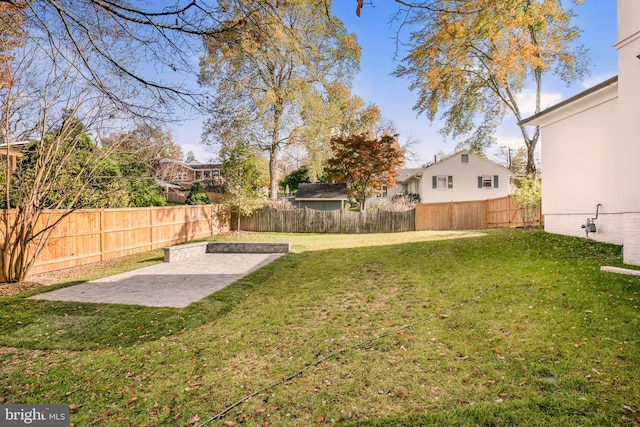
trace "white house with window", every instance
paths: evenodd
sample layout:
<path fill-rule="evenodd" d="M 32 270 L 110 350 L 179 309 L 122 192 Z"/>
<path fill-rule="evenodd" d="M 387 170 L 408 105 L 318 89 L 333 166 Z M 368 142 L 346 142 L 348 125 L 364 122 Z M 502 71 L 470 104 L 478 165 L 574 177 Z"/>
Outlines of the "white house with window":
<path fill-rule="evenodd" d="M 418 193 L 422 203 L 431 203 L 484 200 L 505 197 L 509 194 L 511 173 L 509 169 L 499 165 L 489 160 L 464 150 L 455 153 L 426 168 L 420 169 L 410 176 L 398 183 L 405 191 Z"/>

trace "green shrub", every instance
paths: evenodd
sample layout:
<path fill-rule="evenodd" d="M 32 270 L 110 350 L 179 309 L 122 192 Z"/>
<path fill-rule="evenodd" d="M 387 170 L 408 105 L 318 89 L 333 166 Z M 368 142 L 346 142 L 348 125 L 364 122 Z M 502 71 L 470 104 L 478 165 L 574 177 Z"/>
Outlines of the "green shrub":
<path fill-rule="evenodd" d="M 192 186 L 190 191 L 185 201 L 185 204 L 190 205 L 204 205 L 209 204 L 208 198 L 204 188 L 201 183 L 195 182 Z"/>

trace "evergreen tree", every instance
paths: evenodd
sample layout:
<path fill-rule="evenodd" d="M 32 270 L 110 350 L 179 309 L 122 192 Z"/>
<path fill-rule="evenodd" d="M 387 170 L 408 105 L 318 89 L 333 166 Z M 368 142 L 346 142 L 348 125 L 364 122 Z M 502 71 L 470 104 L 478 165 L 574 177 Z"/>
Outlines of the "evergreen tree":
<path fill-rule="evenodd" d="M 207 196 L 206 192 L 204 188 L 200 182 L 194 182 L 186 199 L 184 204 L 191 205 L 204 205 L 209 204 L 209 200 Z"/>

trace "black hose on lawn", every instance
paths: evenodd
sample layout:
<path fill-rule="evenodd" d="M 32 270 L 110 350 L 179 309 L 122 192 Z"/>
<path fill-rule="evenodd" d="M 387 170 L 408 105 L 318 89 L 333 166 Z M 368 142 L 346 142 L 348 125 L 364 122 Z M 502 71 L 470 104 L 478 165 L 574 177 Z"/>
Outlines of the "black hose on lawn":
<path fill-rule="evenodd" d="M 248 400 L 264 392 L 296 377 L 300 375 L 309 369 L 316 366 L 325 361 L 348 351 L 367 344 L 392 334 L 428 321 L 436 317 L 443 317 L 445 313 L 461 308 L 473 301 L 476 301 L 484 295 L 497 289 L 497 284 L 492 287 L 485 290 L 473 298 L 464 301 L 454 306 L 448 308 L 441 312 L 432 314 L 427 317 L 386 332 L 375 337 L 362 341 L 329 354 L 302 368 L 294 373 L 263 388 L 256 391 L 232 404 L 219 413 L 202 423 L 199 427 L 205 426 L 213 421 L 220 419 L 230 411 Z"/>

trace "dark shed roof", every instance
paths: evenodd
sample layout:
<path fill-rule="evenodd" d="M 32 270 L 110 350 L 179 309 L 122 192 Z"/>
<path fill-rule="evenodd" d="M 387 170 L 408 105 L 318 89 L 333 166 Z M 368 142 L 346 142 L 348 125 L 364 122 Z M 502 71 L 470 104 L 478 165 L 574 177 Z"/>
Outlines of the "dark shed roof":
<path fill-rule="evenodd" d="M 347 200 L 347 185 L 342 183 L 315 183 L 311 184 L 307 183 L 301 183 L 298 187 L 295 199 L 298 200 Z"/>

